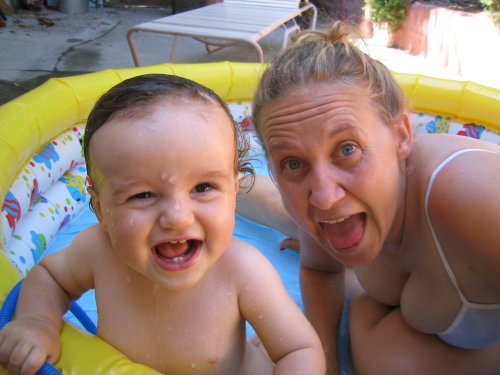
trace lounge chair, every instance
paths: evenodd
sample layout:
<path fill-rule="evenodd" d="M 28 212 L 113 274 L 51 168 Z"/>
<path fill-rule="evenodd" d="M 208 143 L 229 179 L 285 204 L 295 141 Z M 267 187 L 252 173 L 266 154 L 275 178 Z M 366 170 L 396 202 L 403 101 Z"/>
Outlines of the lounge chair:
<path fill-rule="evenodd" d="M 135 66 L 141 66 L 140 61 L 133 37 L 136 32 L 147 32 L 174 35 L 175 37 L 169 61 L 174 60 L 180 36 L 187 36 L 192 37 L 204 43 L 208 52 L 210 53 L 225 47 L 239 43 L 250 43 L 256 50 L 259 62 L 265 61 L 263 51 L 258 41 L 280 27 L 284 27 L 284 34 L 282 48 L 286 47 L 291 33 L 298 31 L 300 27 L 296 18 L 306 12 L 311 12 L 310 28 L 315 29 L 317 17 L 317 8 L 307 0 L 224 0 L 223 2 L 205 6 L 200 8 L 172 15 L 136 25 L 128 31 L 127 38 Z"/>

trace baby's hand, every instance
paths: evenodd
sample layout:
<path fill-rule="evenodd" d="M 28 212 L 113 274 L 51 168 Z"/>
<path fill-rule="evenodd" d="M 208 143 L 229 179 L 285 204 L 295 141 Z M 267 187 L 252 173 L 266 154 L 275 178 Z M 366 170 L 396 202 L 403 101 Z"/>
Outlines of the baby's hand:
<path fill-rule="evenodd" d="M 0 364 L 6 368 L 12 374 L 28 375 L 35 374 L 45 361 L 53 363 L 57 360 L 60 354 L 60 344 L 59 331 L 51 324 L 46 320 L 31 318 L 19 318 L 7 324 L 0 332 Z"/>

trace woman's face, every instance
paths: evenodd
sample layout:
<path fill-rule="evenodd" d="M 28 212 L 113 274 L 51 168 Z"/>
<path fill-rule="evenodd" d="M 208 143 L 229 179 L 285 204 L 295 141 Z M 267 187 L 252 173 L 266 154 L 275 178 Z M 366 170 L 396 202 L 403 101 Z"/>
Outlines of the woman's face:
<path fill-rule="evenodd" d="M 261 114 L 261 132 L 268 155 L 270 167 L 278 185 L 286 209 L 299 225 L 312 235 L 333 257 L 347 266 L 357 266 L 370 261 L 379 253 L 387 237 L 397 237 L 402 223 L 402 212 L 398 215 L 404 196 L 404 176 L 402 172 L 402 163 L 411 149 L 411 129 L 405 120 L 394 129 L 383 123 L 363 90 L 346 88 L 339 85 L 313 83 L 298 88 L 280 100 L 267 103 Z"/>

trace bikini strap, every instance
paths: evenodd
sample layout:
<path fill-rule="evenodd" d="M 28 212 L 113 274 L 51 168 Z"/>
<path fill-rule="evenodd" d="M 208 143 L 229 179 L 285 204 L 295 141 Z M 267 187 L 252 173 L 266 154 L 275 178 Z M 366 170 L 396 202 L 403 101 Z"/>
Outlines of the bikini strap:
<path fill-rule="evenodd" d="M 431 175 L 428 183 L 427 190 L 425 196 L 425 201 L 424 206 L 426 219 L 439 255 L 447 273 L 450 279 L 458 293 L 461 300 L 464 303 L 468 302 L 463 294 L 460 289 L 455 274 L 451 268 L 445 255 L 432 225 L 428 209 L 428 204 L 431 191 L 432 187 L 437 176 L 442 169 L 451 161 L 457 157 L 465 153 L 470 152 L 476 151 L 493 152 L 489 150 L 479 149 L 463 149 L 453 153 L 449 156 L 435 169 Z"/>

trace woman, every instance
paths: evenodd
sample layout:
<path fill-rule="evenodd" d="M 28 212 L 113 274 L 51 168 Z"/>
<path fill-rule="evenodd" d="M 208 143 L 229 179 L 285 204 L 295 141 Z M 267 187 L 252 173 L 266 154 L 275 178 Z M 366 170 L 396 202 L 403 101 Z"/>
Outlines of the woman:
<path fill-rule="evenodd" d="M 500 181 L 500 150 L 497 145 L 451 135 L 413 135 L 406 109 L 404 93 L 385 66 L 362 52 L 349 39 L 352 29 L 347 23 L 335 23 L 328 33 L 313 31 L 302 33 L 295 44 L 282 52 L 264 74 L 254 100 L 254 117 L 257 132 L 268 158 L 271 171 L 287 211 L 300 228 L 301 262 L 301 284 L 306 313 L 322 338 L 329 361 L 329 374 L 337 373 L 335 338 L 344 299 L 344 278 L 346 268 L 354 271 L 366 294 L 355 297 L 350 307 L 349 328 L 354 365 L 357 374 L 500 374 L 500 230 L 500 202 L 497 191 Z"/>

